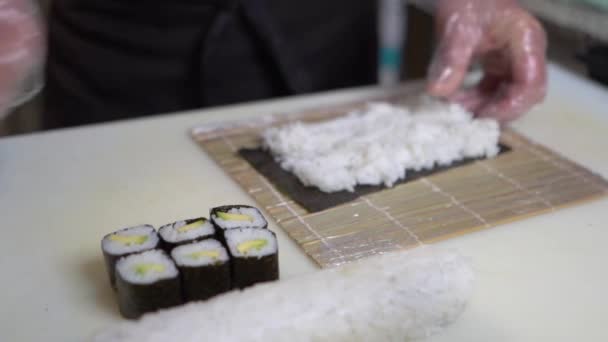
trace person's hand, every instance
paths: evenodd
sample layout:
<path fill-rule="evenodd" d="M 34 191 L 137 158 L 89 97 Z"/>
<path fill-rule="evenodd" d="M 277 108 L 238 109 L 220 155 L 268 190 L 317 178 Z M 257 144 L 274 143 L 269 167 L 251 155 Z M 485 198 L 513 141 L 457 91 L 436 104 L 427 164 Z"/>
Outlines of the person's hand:
<path fill-rule="evenodd" d="M 517 118 L 545 98 L 547 78 L 546 65 L 546 35 L 540 23 L 532 16 L 519 6 L 516 0 L 439 0 L 436 15 L 437 32 L 440 38 L 439 45 L 429 71 L 427 90 L 431 95 L 447 99 L 459 103 L 481 117 L 492 117 L 504 123 Z M 471 64 L 476 61 L 480 61 L 484 71 L 483 80 L 474 88 L 466 90 L 461 89 L 462 83 Z"/>
<path fill-rule="evenodd" d="M 33 69 L 43 63 L 44 49 L 43 34 L 32 4 L 27 0 L 0 0 L 0 116 L 11 107 L 22 90 L 23 83 Z"/>

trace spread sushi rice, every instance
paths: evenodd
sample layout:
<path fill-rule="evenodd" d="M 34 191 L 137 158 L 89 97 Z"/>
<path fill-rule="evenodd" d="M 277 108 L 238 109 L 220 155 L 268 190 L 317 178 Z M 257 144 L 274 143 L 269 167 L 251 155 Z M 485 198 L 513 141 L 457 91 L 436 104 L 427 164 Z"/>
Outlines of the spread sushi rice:
<path fill-rule="evenodd" d="M 267 222 L 259 211 L 259 210 L 253 207 L 245 206 L 233 206 L 224 210 L 220 207 L 212 210 L 211 216 L 216 225 L 223 229 L 244 228 L 244 227 L 263 228 L 267 226 Z"/>
<path fill-rule="evenodd" d="M 276 238 L 270 230 L 253 228 L 245 228 L 243 229 L 233 229 L 225 231 L 225 239 L 231 254 L 236 257 L 255 257 L 259 258 L 265 256 L 275 254 L 277 251 L 277 243 Z"/>
<path fill-rule="evenodd" d="M 147 315 L 137 322 L 119 324 L 97 335 L 93 341 L 100 342 L 144 341 L 149 342 L 172 341 L 189 342 L 212 341 L 216 342 L 235 341 L 406 341 L 430 336 L 456 320 L 463 311 L 472 293 L 473 275 L 468 261 L 456 254 L 427 247 L 421 247 L 410 251 L 391 253 L 366 259 L 337 268 L 324 270 L 274 283 L 269 283 L 215 297 L 209 301 L 193 303 L 182 307 Z"/>
<path fill-rule="evenodd" d="M 160 227 L 158 232 L 165 241 L 176 243 L 196 239 L 205 236 L 210 236 L 214 234 L 214 228 L 211 222 L 203 218 L 200 218 L 188 222 L 184 220 Z"/>
<path fill-rule="evenodd" d="M 498 146 L 500 131 L 498 123 L 492 119 L 474 119 L 471 114 L 459 105 L 429 102 L 417 108 L 398 107 L 387 103 L 371 103 L 365 109 L 352 112 L 344 117 L 319 123 L 304 123 L 298 122 L 281 127 L 267 129 L 263 134 L 264 145 L 286 171 L 294 173 L 304 185 L 314 186 L 325 192 L 332 192 L 344 190 L 353 191 L 356 185 L 380 185 L 391 186 L 397 181 L 406 177 L 406 170 L 420 170 L 449 165 L 454 162 L 466 158 L 493 157 L 500 151 Z"/>
<path fill-rule="evenodd" d="M 102 250 L 112 255 L 119 255 L 138 252 L 153 248 L 157 245 L 159 238 L 155 231 L 154 227 L 147 225 L 143 225 L 134 227 L 122 229 L 105 237 L 102 241 Z"/>
<path fill-rule="evenodd" d="M 119 260 L 116 265 L 116 272 L 121 278 L 132 284 L 150 284 L 163 279 L 170 279 L 178 276 L 178 271 L 173 262 L 162 250 L 151 250 L 137 254 L 132 254 Z"/>
<path fill-rule="evenodd" d="M 229 260 L 228 253 L 219 241 L 212 239 L 208 239 L 200 242 L 184 245 L 174 248 L 171 254 L 172 258 L 174 259 L 178 266 L 188 266 L 192 267 L 199 266 L 211 265 L 219 263 L 224 263 Z"/>

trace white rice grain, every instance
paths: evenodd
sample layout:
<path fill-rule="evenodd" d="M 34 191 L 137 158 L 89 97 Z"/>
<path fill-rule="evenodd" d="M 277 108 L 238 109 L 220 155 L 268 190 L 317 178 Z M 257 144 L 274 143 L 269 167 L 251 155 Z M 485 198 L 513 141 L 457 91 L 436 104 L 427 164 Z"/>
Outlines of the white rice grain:
<path fill-rule="evenodd" d="M 171 256 L 178 266 L 185 266 L 194 267 L 210 265 L 217 263 L 217 262 L 224 263 L 228 261 L 229 257 L 227 252 L 220 242 L 214 239 L 208 239 L 198 242 L 179 246 L 173 249 L 171 253 Z M 217 252 L 217 257 L 204 256 L 204 255 L 197 258 L 190 257 L 190 255 L 202 251 Z"/>
<path fill-rule="evenodd" d="M 116 271 L 119 276 L 132 284 L 150 284 L 160 280 L 173 278 L 177 276 L 178 271 L 173 262 L 162 250 L 151 250 L 137 254 L 133 254 L 119 259 L 116 265 Z M 163 270 L 159 272 L 152 271 L 143 273 L 138 273 L 136 269 L 138 265 L 142 265 L 143 264 L 157 264 L 162 266 Z"/>
<path fill-rule="evenodd" d="M 177 243 L 184 241 L 191 240 L 204 236 L 209 236 L 214 234 L 214 228 L 212 223 L 209 220 L 201 219 L 205 221 L 201 226 L 194 229 L 188 230 L 182 232 L 178 229 L 189 224 L 184 220 L 169 224 L 161 227 L 158 232 L 166 242 Z"/>
<path fill-rule="evenodd" d="M 284 169 L 295 174 L 304 185 L 314 186 L 325 192 L 332 192 L 344 190 L 353 191 L 356 185 L 384 185 L 389 187 L 399 180 L 406 177 L 406 170 L 430 169 L 438 165 L 447 165 L 465 158 L 490 157 L 497 155 L 500 131 L 498 123 L 492 119 L 473 119 L 471 114 L 457 104 L 429 103 L 414 109 L 396 106 L 386 103 L 371 103 L 364 110 L 354 111 L 344 117 L 318 123 L 294 123 L 281 127 L 267 129 L 263 134 L 264 144 Z"/>
<path fill-rule="evenodd" d="M 154 228 L 149 225 L 141 225 L 128 228 L 122 229 L 105 237 L 102 241 L 102 249 L 106 252 L 112 255 L 121 255 L 129 253 L 133 253 L 143 251 L 154 247 L 158 244 L 159 238 Z M 145 241 L 140 244 L 125 244 L 119 241 L 114 241 L 111 237 L 115 235 L 116 236 L 128 237 L 135 236 L 146 236 Z"/>
<path fill-rule="evenodd" d="M 253 240 L 262 239 L 267 241 L 267 243 L 259 249 L 252 249 L 247 252 L 247 257 L 255 257 L 260 258 L 264 256 L 271 255 L 277 252 L 278 247 L 276 238 L 270 230 L 257 228 L 246 228 L 242 229 L 229 229 L 225 233 L 226 242 L 232 256 L 242 257 L 246 256 L 238 250 L 238 245 L 245 242 Z"/>
<path fill-rule="evenodd" d="M 257 208 L 249 207 L 235 207 L 228 210 L 227 213 L 232 214 L 237 214 L 246 215 L 252 218 L 252 221 L 247 221 L 225 220 L 221 218 L 214 214 L 211 215 L 213 222 L 223 229 L 242 228 L 262 228 L 267 226 L 267 222 L 263 216 Z"/>
<path fill-rule="evenodd" d="M 334 269 L 327 269 L 303 276 L 257 286 L 241 291 L 228 293 L 206 302 L 189 304 L 183 307 L 144 316 L 141 321 L 119 324 L 94 337 L 95 342 L 123 342 L 130 341 L 151 342 L 172 341 L 189 342 L 212 341 L 216 342 L 231 341 L 405 341 L 425 337 L 435 333 L 454 321 L 462 313 L 472 292 L 473 274 L 467 261 L 456 254 L 435 250 L 430 247 L 421 247 L 412 251 L 392 253 L 367 259 Z"/>

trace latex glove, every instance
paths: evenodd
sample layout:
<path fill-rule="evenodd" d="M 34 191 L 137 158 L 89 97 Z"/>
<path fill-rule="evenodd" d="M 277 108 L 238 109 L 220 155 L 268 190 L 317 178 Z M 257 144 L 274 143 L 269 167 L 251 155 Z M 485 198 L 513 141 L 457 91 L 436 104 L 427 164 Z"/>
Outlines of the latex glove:
<path fill-rule="evenodd" d="M 40 72 L 44 59 L 44 40 L 37 10 L 29 0 L 0 0 L 0 117 L 4 114 L 20 100 L 24 94 L 26 79 L 31 76 L 33 72 Z"/>
<path fill-rule="evenodd" d="M 514 0 L 440 0 L 437 6 L 436 27 L 440 40 L 439 45 L 429 71 L 428 92 L 432 95 L 460 103 L 480 117 L 493 117 L 504 123 L 514 119 L 527 112 L 530 108 L 544 99 L 546 91 L 547 76 L 546 65 L 546 35 L 540 23 Z M 480 61 L 484 71 L 484 77 L 474 89 L 462 90 L 461 86 L 470 65 L 475 61 Z"/>

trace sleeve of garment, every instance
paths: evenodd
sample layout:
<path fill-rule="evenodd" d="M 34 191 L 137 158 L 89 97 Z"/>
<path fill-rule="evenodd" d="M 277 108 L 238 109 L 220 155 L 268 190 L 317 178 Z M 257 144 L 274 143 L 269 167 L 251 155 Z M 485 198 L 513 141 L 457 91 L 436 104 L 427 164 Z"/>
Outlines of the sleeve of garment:
<path fill-rule="evenodd" d="M 32 97 L 42 88 L 43 80 L 43 67 L 45 56 L 45 38 L 41 15 L 38 5 L 32 0 L 0 0 L 0 43 L 0 118 L 9 113 L 11 109 Z"/>

